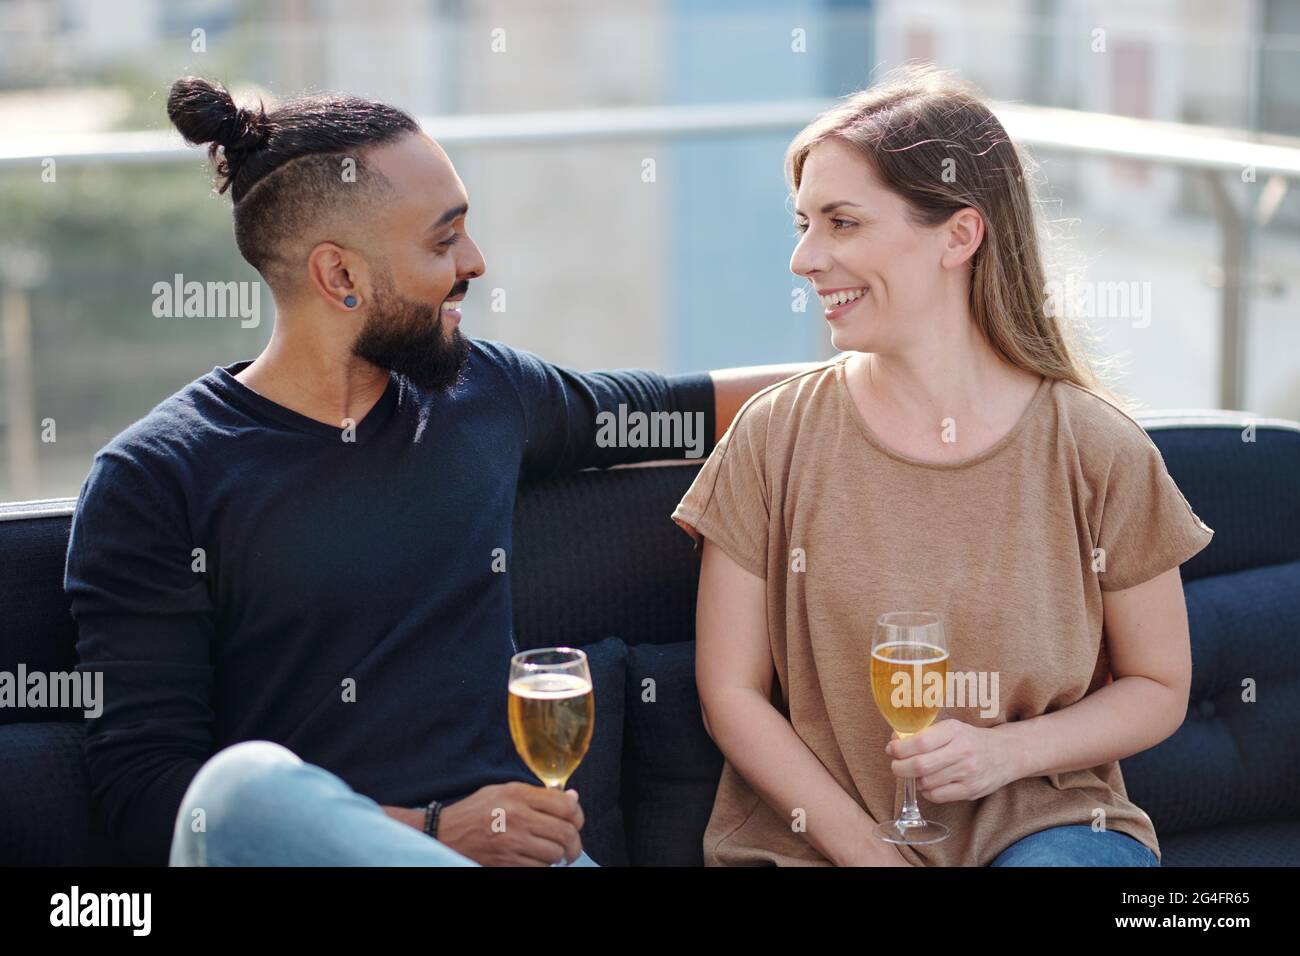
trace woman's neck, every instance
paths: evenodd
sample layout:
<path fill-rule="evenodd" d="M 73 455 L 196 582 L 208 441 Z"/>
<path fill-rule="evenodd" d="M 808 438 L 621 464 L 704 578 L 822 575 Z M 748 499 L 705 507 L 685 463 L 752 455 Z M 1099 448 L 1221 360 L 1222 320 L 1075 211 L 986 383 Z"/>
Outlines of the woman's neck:
<path fill-rule="evenodd" d="M 863 353 L 850 363 L 850 375 L 856 375 L 863 392 L 909 421 L 932 422 L 945 417 L 974 414 L 997 417 L 999 409 L 1023 407 L 1023 399 L 1037 388 L 1042 377 L 1012 365 L 996 353 L 972 321 L 968 320 L 924 345 L 904 352 Z"/>

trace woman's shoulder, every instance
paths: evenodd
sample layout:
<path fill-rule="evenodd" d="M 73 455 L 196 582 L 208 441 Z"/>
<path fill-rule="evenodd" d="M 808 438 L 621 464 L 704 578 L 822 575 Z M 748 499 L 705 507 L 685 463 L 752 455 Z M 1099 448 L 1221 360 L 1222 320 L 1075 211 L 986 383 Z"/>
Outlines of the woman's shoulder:
<path fill-rule="evenodd" d="M 790 457 L 791 439 L 805 413 L 834 393 L 836 371 L 845 355 L 812 366 L 756 391 L 741 407 L 672 514 L 673 520 L 695 540 L 697 548 L 704 536 L 719 544 L 738 564 L 760 577 L 766 577 L 766 542 L 772 490 Z"/>
<path fill-rule="evenodd" d="M 739 409 L 728 431 L 743 432 L 750 441 L 762 440 L 794 430 L 803 414 L 813 404 L 830 399 L 835 395 L 836 377 L 843 363 L 850 357 L 851 353 L 841 353 L 836 356 L 756 391 Z"/>
<path fill-rule="evenodd" d="M 1181 564 L 1205 548 L 1215 532 L 1199 517 L 1167 468 L 1162 452 L 1129 409 L 1090 389 L 1058 381 L 1061 429 L 1071 435 L 1087 492 L 1086 505 L 1095 534 L 1092 545 L 1095 554 L 1102 554 L 1105 578 L 1101 585 L 1102 591 L 1127 589 Z"/>
<path fill-rule="evenodd" d="M 1131 411 L 1101 392 L 1063 380 L 1058 380 L 1053 390 L 1058 411 L 1058 429 L 1077 445 L 1083 460 L 1107 463 L 1159 452 L 1149 435 Z"/>

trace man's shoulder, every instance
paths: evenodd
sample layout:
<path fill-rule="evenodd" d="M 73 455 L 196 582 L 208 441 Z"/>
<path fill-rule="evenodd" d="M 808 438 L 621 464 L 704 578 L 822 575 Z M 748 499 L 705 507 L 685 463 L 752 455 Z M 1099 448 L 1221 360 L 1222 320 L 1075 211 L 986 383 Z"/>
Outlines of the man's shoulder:
<path fill-rule="evenodd" d="M 155 405 L 151 410 L 115 435 L 95 456 L 95 468 L 109 470 L 143 470 L 156 477 L 178 462 L 187 459 L 216 436 L 225 433 L 220 402 L 216 400 L 211 387 L 211 373 L 205 373 L 182 387 Z"/>
<path fill-rule="evenodd" d="M 538 356 L 528 351 L 494 339 L 469 337 L 471 367 L 484 364 L 497 367 L 516 368 L 522 365 L 543 362 Z"/>
<path fill-rule="evenodd" d="M 480 378 L 485 372 L 489 379 L 494 376 L 499 381 L 503 378 L 512 384 L 516 390 L 524 389 L 530 381 L 544 375 L 547 363 L 534 353 L 493 339 L 469 337 L 469 356 L 466 368 L 467 374 Z"/>

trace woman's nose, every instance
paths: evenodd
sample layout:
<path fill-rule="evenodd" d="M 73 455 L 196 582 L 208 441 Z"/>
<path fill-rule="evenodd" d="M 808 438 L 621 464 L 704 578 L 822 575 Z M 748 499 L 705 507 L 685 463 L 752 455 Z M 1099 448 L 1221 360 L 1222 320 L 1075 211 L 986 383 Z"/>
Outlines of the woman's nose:
<path fill-rule="evenodd" d="M 796 246 L 790 262 L 790 271 L 796 275 L 808 278 L 819 272 L 824 271 L 826 267 L 825 257 L 806 233 Z"/>

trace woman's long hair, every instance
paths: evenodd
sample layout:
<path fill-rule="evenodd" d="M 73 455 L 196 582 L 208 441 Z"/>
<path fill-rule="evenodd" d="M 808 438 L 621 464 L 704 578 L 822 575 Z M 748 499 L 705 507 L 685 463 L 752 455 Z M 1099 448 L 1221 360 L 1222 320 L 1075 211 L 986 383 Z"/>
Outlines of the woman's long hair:
<path fill-rule="evenodd" d="M 1074 337 L 1082 328 L 1060 320 L 1061 300 L 1050 300 L 1026 168 L 1033 163 L 1012 141 L 979 94 L 954 76 L 928 66 L 907 65 L 890 72 L 871 88 L 852 95 L 817 117 L 792 142 L 786 154 L 787 180 L 797 191 L 810 150 L 832 137 L 857 150 L 876 172 L 882 184 L 905 200 L 917 225 L 936 226 L 964 207 L 974 208 L 985 219 L 985 235 L 973 257 L 969 305 L 974 320 L 994 350 L 1013 366 L 1050 378 L 1068 381 L 1124 405 L 1103 382 Z"/>

